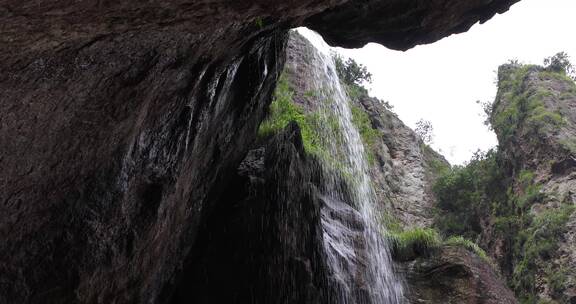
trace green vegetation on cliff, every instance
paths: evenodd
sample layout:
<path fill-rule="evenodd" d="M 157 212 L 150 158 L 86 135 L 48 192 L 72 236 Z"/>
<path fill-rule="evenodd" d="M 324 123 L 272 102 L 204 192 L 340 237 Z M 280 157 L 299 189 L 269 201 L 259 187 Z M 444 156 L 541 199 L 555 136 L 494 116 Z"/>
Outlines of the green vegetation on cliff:
<path fill-rule="evenodd" d="M 497 159 L 497 152 L 493 150 L 486 153 L 477 152 L 467 166 L 457 166 L 441 171 L 440 176 L 433 187 L 437 200 L 437 206 L 438 210 L 435 222 L 435 226 L 439 229 L 442 234 L 449 236 L 460 235 L 470 239 L 477 239 L 482 231 L 481 219 L 490 209 L 492 214 L 499 216 L 507 215 L 509 211 L 506 205 L 507 198 L 506 185 L 502 183 L 506 178 Z"/>
<path fill-rule="evenodd" d="M 554 203 L 544 193 L 535 173 L 519 163 L 503 150 L 512 142 L 516 145 L 523 141 L 528 144 L 552 133 L 566 123 L 561 114 L 551 106 L 557 93 L 550 85 L 534 85 L 559 80 L 562 87 L 575 87 L 574 82 L 562 71 L 531 65 L 508 64 L 500 68 L 499 92 L 496 103 L 489 111 L 492 126 L 498 135 L 501 149 L 476 154 L 466 166 L 457 166 L 443 172 L 433 188 L 437 201 L 437 213 L 435 225 L 441 234 L 457 238 L 462 235 L 488 247 L 499 258 L 498 262 L 509 283 L 523 304 L 544 303 L 540 296 L 542 285 L 541 278 L 551 291 L 554 301 L 545 303 L 561 303 L 563 291 L 567 288 L 566 270 L 552 262 L 566 231 L 567 222 L 576 207 L 570 204 Z M 559 142 L 565 146 L 571 144 Z"/>
<path fill-rule="evenodd" d="M 566 224 L 575 207 L 571 205 L 563 205 L 546 209 L 538 213 L 531 212 L 533 205 L 546 201 L 546 197 L 541 193 L 541 185 L 535 181 L 535 174 L 528 170 L 522 170 L 511 179 L 507 178 L 499 151 L 490 151 L 485 154 L 477 153 L 467 166 L 455 168 L 445 171 L 437 181 L 433 188 L 438 200 L 437 204 L 438 212 L 435 224 L 441 234 L 449 236 L 447 242 L 463 242 L 459 235 L 471 239 L 484 240 L 479 243 L 485 243 L 489 240 L 502 240 L 508 255 L 500 261 L 503 272 L 507 275 L 511 286 L 524 304 L 537 304 L 536 271 L 548 264 L 566 230 Z M 559 292 L 565 288 L 561 273 L 550 271 L 547 277 L 550 286 Z"/>
<path fill-rule="evenodd" d="M 560 52 L 552 56 L 544 59 L 544 65 L 546 69 L 553 72 L 558 75 L 561 75 L 572 80 L 576 81 L 576 71 L 574 67 L 570 61 L 568 54 L 564 52 Z"/>
<path fill-rule="evenodd" d="M 564 120 L 559 112 L 549 110 L 546 106 L 544 100 L 553 96 L 551 91 L 546 88 L 540 88 L 537 90 L 525 90 L 525 82 L 529 81 L 530 75 L 537 75 L 537 77 L 567 77 L 560 72 L 553 72 L 546 70 L 539 66 L 529 65 L 522 66 L 518 65 L 509 65 L 501 68 L 500 73 L 499 91 L 497 99 L 500 102 L 492 112 L 491 122 L 494 129 L 497 132 L 502 143 L 508 142 L 518 132 L 519 128 L 524 128 L 525 132 L 540 135 L 544 132 L 549 132 L 555 128 L 563 124 Z"/>
<path fill-rule="evenodd" d="M 574 71 L 565 53 L 560 53 L 545 60 L 545 66 L 525 65 L 514 63 L 502 66 L 499 71 L 498 97 L 490 113 L 490 120 L 494 129 L 498 135 L 502 151 L 498 152 L 506 161 L 504 166 L 512 178 L 502 184 L 506 189 L 506 194 L 500 191 L 505 199 L 497 209 L 505 211 L 498 214 L 494 214 L 494 208 L 482 216 L 491 223 L 486 229 L 494 228 L 492 232 L 484 231 L 482 237 L 487 240 L 499 239 L 504 241 L 505 247 L 498 250 L 507 252 L 506 256 L 501 258 L 501 264 L 507 275 L 509 283 L 523 304 L 562 303 L 567 300 L 563 295 L 568 285 L 566 272 L 562 265 L 558 265 L 555 261 L 558 257 L 558 245 L 564 241 L 568 221 L 575 208 L 572 204 L 567 204 L 553 198 L 553 193 L 543 191 L 543 187 L 539 181 L 543 176 L 525 168 L 535 166 L 515 158 L 514 150 L 523 149 L 542 149 L 553 152 L 555 148 L 542 147 L 542 143 L 546 138 L 552 139 L 552 145 L 556 144 L 571 152 L 576 151 L 576 146 L 569 137 L 555 137 L 568 122 L 561 112 L 564 105 L 561 101 L 576 98 L 576 85 L 574 81 Z M 541 298 L 542 293 L 553 300 Z"/>
<path fill-rule="evenodd" d="M 338 146 L 343 139 L 343 136 L 338 119 L 333 113 L 327 113 L 316 111 L 306 111 L 298 104 L 294 102 L 294 92 L 290 85 L 286 75 L 282 74 L 279 79 L 267 117 L 261 124 L 258 131 L 259 137 L 264 138 L 272 135 L 283 129 L 292 121 L 296 122 L 299 126 L 301 131 L 304 147 L 306 152 L 321 158 L 331 163 L 337 163 L 332 154 L 328 151 L 330 144 L 327 140 L 335 140 Z M 329 139 L 325 134 L 330 134 Z M 321 102 L 329 102 L 325 100 Z"/>
<path fill-rule="evenodd" d="M 341 81 L 349 85 L 355 85 L 361 87 L 363 83 L 367 82 L 371 82 L 372 78 L 372 74 L 368 71 L 366 66 L 358 63 L 350 57 L 345 62 L 342 57 L 335 53 L 333 57 L 335 64 L 336 70 L 338 74 Z"/>
<path fill-rule="evenodd" d="M 566 224 L 570 216 L 575 209 L 574 205 L 564 205 L 557 208 L 549 209 L 542 212 L 536 215 L 532 215 L 521 218 L 525 221 L 523 227 L 519 230 L 514 249 L 514 258 L 517 262 L 513 270 L 512 281 L 512 286 L 521 297 L 524 303 L 535 303 L 534 295 L 537 291 L 535 288 L 536 284 L 535 272 L 540 267 L 547 264 L 558 247 L 558 240 L 561 239 L 566 231 Z M 560 293 L 565 287 L 558 273 L 550 272 L 547 279 L 552 282 L 551 286 L 555 289 L 555 292 Z"/>
<path fill-rule="evenodd" d="M 392 253 L 394 258 L 400 261 L 410 260 L 419 257 L 426 257 L 432 255 L 444 247 L 458 247 L 463 248 L 477 255 L 478 257 L 492 265 L 494 265 L 484 250 L 475 243 L 461 236 L 455 236 L 443 238 L 437 230 L 432 228 L 415 228 L 406 230 L 394 230 L 388 229 L 384 234 L 391 246 Z"/>
<path fill-rule="evenodd" d="M 331 134 L 330 138 L 338 141 L 342 140 L 342 134 L 337 117 L 325 111 L 306 111 L 293 100 L 295 93 L 291 87 L 286 75 L 282 74 L 279 79 L 267 117 L 261 124 L 258 133 L 259 137 L 267 137 L 281 130 L 292 121 L 296 122 L 300 127 L 306 152 L 321 157 L 337 166 L 334 156 L 328 149 L 331 143 L 327 142 L 326 134 Z M 381 133 L 373 127 L 369 116 L 358 102 L 359 98 L 369 97 L 367 91 L 363 86 L 363 82 L 369 82 L 371 75 L 364 66 L 351 59 L 344 61 L 341 57 L 335 56 L 336 69 L 340 79 L 349 96 L 352 122 L 357 128 L 365 147 L 366 158 L 370 164 L 374 163 L 377 140 Z M 323 92 L 308 91 L 304 93 L 304 97 L 322 99 Z M 318 100 L 325 103 L 329 100 Z"/>
<path fill-rule="evenodd" d="M 433 175 L 434 179 L 440 176 L 448 170 L 452 169 L 451 168 L 450 164 L 446 161 L 435 151 L 426 143 L 421 143 L 420 148 L 423 153 L 425 160 L 425 162 L 428 167 L 427 172 Z"/>
<path fill-rule="evenodd" d="M 320 134 L 312 127 L 316 124 L 317 117 L 313 115 L 304 113 L 303 109 L 293 102 L 294 93 L 284 73 L 279 79 L 274 95 L 274 99 L 270 106 L 268 116 L 261 124 L 258 131 L 258 135 L 262 137 L 267 137 L 283 129 L 292 121 L 296 122 L 300 127 L 305 150 L 309 153 L 316 154 L 322 154 Z"/>
<path fill-rule="evenodd" d="M 453 246 L 465 248 L 472 252 L 473 252 L 479 257 L 484 260 L 490 262 L 488 263 L 492 264 L 491 260 L 483 249 L 475 243 L 461 236 L 453 236 L 448 238 L 443 242 L 444 246 Z"/>
<path fill-rule="evenodd" d="M 258 135 L 261 140 L 273 135 L 282 130 L 291 122 L 297 123 L 300 129 L 305 152 L 321 160 L 325 167 L 341 177 L 345 183 L 352 184 L 356 182 L 354 177 L 344 167 L 342 160 L 344 159 L 342 147 L 344 140 L 344 134 L 339 119 L 333 111 L 328 110 L 333 101 L 325 96 L 332 96 L 327 90 L 321 90 L 317 92 L 311 91 L 305 92 L 304 96 L 313 99 L 316 104 L 310 109 L 305 109 L 303 105 L 295 100 L 296 93 L 291 85 L 288 75 L 282 74 L 278 81 L 273 100 L 270 105 L 268 113 L 265 119 L 260 125 Z M 377 136 L 371 126 L 367 113 L 351 104 L 351 118 L 358 130 L 366 148 L 366 155 L 368 162 L 372 163 L 374 159 L 371 147 L 375 144 Z"/>
<path fill-rule="evenodd" d="M 441 237 L 436 230 L 428 228 L 413 228 L 415 229 L 395 231 L 388 230 L 384 234 L 391 246 L 392 253 L 395 259 L 401 261 L 413 259 L 420 256 L 428 256 L 438 250 L 442 243 Z"/>
<path fill-rule="evenodd" d="M 575 71 L 566 54 L 562 52 L 544 60 L 545 66 L 531 65 L 523 65 L 516 62 L 511 62 L 500 67 L 499 72 L 498 95 L 493 106 L 487 106 L 485 110 L 490 117 L 489 121 L 499 137 L 501 146 L 509 143 L 512 138 L 520 136 L 544 136 L 554 133 L 560 127 L 567 123 L 557 106 L 552 106 L 554 99 L 564 100 L 576 97 Z M 565 139 L 562 145 L 570 151 L 574 150 L 572 146 L 576 145 L 572 141 Z"/>

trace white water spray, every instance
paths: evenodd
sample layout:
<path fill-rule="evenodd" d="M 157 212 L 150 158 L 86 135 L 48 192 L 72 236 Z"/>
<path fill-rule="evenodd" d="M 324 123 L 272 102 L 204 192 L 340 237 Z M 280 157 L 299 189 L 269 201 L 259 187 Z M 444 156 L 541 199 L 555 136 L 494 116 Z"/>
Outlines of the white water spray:
<path fill-rule="evenodd" d="M 368 172 L 368 165 L 361 137 L 354 124 L 348 96 L 343 88 L 336 72 L 334 60 L 329 47 L 320 36 L 306 29 L 297 30 L 311 41 L 317 49 L 310 63 L 310 74 L 304 78 L 314 80 L 306 84 L 307 88 L 319 95 L 317 99 L 326 101 L 320 103 L 317 110 L 326 122 L 337 121 L 338 128 L 323 126 L 319 133 L 327 136 L 322 143 L 328 147 L 330 161 L 324 161 L 323 165 L 326 169 L 324 206 L 322 213 L 322 221 L 329 266 L 332 270 L 334 280 L 338 282 L 339 303 L 366 303 L 399 304 L 404 302 L 402 281 L 395 275 L 388 246 L 382 235 L 378 219 L 380 213 L 375 203 L 375 197 Z M 348 181 L 347 193 L 343 192 L 342 187 L 337 184 L 343 177 Z M 343 203 L 347 200 L 352 201 L 352 205 Z M 333 172 L 339 172 L 338 177 Z M 359 287 L 363 292 L 358 293 Z M 358 228 L 358 221 L 362 227 Z"/>

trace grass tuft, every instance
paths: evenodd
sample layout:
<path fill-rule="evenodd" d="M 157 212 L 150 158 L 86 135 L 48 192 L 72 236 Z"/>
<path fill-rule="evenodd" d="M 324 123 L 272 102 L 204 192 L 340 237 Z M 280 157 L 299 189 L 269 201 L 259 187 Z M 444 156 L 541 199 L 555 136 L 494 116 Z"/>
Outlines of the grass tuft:
<path fill-rule="evenodd" d="M 319 123 L 317 115 L 311 114 L 305 114 L 303 109 L 298 105 L 293 102 L 294 91 L 290 86 L 288 80 L 284 74 L 280 76 L 274 95 L 274 99 L 270 105 L 268 116 L 261 124 L 258 131 L 258 136 L 264 138 L 268 137 L 278 132 L 283 129 L 292 121 L 296 122 L 300 127 L 305 150 L 308 153 L 319 155 L 325 154 L 321 146 L 321 137 L 316 128 Z"/>
<path fill-rule="evenodd" d="M 400 231 L 388 231 L 384 233 L 391 247 L 392 254 L 395 260 L 402 261 L 408 261 L 421 256 L 427 257 L 433 254 L 442 247 L 458 247 L 463 248 L 475 254 L 480 258 L 495 268 L 495 264 L 481 247 L 472 241 L 460 236 L 452 236 L 444 240 L 435 229 L 427 228 L 415 228 L 410 230 Z"/>
<path fill-rule="evenodd" d="M 394 233 L 384 233 L 389 242 L 394 258 L 401 261 L 405 261 L 413 259 L 419 256 L 429 256 L 440 247 L 442 243 L 439 235 L 436 230 L 428 228 L 415 228 L 410 230 Z"/>
<path fill-rule="evenodd" d="M 488 263 L 492 264 L 492 262 L 489 258 L 485 251 L 478 245 L 472 241 L 465 238 L 461 236 L 451 236 L 443 242 L 443 245 L 448 246 L 452 246 L 465 248 L 474 253 L 479 257 Z"/>

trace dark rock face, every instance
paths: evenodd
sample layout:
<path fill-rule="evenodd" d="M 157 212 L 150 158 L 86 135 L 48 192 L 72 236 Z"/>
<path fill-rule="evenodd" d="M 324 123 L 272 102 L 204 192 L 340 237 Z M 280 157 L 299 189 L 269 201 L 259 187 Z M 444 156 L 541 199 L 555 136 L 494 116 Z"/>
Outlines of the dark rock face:
<path fill-rule="evenodd" d="M 125 33 L 155 32 L 160 35 L 175 31 L 189 34 L 188 41 L 195 40 L 203 45 L 203 49 L 215 51 L 222 39 L 228 38 L 229 47 L 279 26 L 284 28 L 309 25 L 325 36 L 330 43 L 348 47 L 357 47 L 370 42 L 378 42 L 393 48 L 406 49 L 418 44 L 433 42 L 451 34 L 465 31 L 476 22 L 489 20 L 494 14 L 503 12 L 520 0 L 472 0 L 468 1 L 448 0 L 427 1 L 423 0 L 378 0 L 362 1 L 340 0 L 297 0 L 275 3 L 265 0 L 240 0 L 214 3 L 208 0 L 176 0 L 168 2 L 152 1 L 144 3 L 132 0 L 100 1 L 79 0 L 72 3 L 62 0 L 34 0 L 23 3 L 17 0 L 5 0 L 0 13 L 0 26 L 3 64 L 10 66 L 25 58 L 37 58 L 39 50 L 60 50 L 67 47 L 77 47 L 114 36 L 121 41 L 126 40 Z M 234 54 L 237 48 L 220 49 Z"/>
<path fill-rule="evenodd" d="M 132 1 L 23 1 L 7 0 L 0 9 L 0 148 L 0 236 L 3 241 L 0 251 L 0 303 L 157 303 L 169 299 L 187 257 L 192 257 L 199 226 L 215 211 L 225 207 L 216 205 L 250 146 L 283 63 L 286 29 L 317 17 L 310 24 L 320 25 L 320 14 L 347 1 L 294 1 L 278 3 L 263 0 L 216 3 L 209 1 L 138 2 Z M 455 26 L 434 27 L 410 41 L 397 36 L 367 35 L 366 39 L 393 45 L 396 40 L 404 47 L 462 30 L 460 20 Z M 492 15 L 496 4 L 507 6 L 513 1 L 470 2 L 477 14 L 468 14 L 466 9 L 450 11 L 463 16 L 453 19 L 434 18 L 433 24 Z M 387 12 L 386 16 L 397 16 L 406 30 L 422 22 L 408 13 L 410 7 L 381 5 L 392 1 L 377 1 L 373 7 Z M 443 9 L 457 3 L 437 3 Z M 354 32 L 362 32 L 364 28 L 354 26 Z M 333 42 L 337 32 L 330 32 Z"/>
<path fill-rule="evenodd" d="M 99 53 L 114 52 L 115 56 L 87 66 L 85 70 L 68 70 L 70 77 L 59 76 L 57 69 L 45 75 L 40 72 L 34 75 L 37 79 L 14 79 L 2 85 L 13 85 L 2 93 L 11 96 L 26 96 L 17 104 L 2 103 L 4 131 L 11 132 L 12 141 L 2 132 L 2 149 L 2 213 L 0 231 L 3 238 L 1 272 L 1 298 L 3 303 L 48 302 L 155 302 L 174 271 L 180 267 L 204 213 L 209 213 L 209 202 L 220 194 L 222 185 L 245 154 L 243 147 L 252 141 L 283 60 L 276 50 L 283 49 L 285 40 L 282 34 L 256 40 L 241 56 L 229 58 L 224 62 L 211 63 L 192 56 L 167 34 L 156 41 L 153 48 L 137 47 L 144 37 L 134 37 L 135 48 L 127 50 L 110 42 L 97 42 L 82 50 L 81 58 L 98 60 Z M 64 62 L 73 55 L 67 53 L 49 60 Z"/>
<path fill-rule="evenodd" d="M 411 303 L 434 303 L 457 304 L 513 304 L 517 303 L 513 293 L 508 289 L 489 264 L 483 261 L 477 256 L 465 249 L 456 247 L 445 247 L 439 252 L 427 258 L 420 258 L 405 264 L 407 281 L 409 288 L 409 295 Z"/>
<path fill-rule="evenodd" d="M 329 44 L 347 47 L 361 47 L 369 42 L 378 41 L 391 49 L 405 50 L 417 44 L 431 43 L 451 34 L 464 32 L 477 22 L 483 23 L 491 18 L 497 13 L 501 13 L 520 0 L 504 0 L 500 1 L 484 0 L 471 0 L 467 1 L 449 0 L 430 1 L 426 0 L 404 0 L 382 1 L 350 1 L 330 9 L 322 14 L 316 15 L 307 21 L 307 25 L 320 33 Z"/>
<path fill-rule="evenodd" d="M 323 256 L 323 238 L 320 222 L 321 196 L 314 183 L 318 182 L 317 163 L 305 155 L 298 125 L 292 124 L 261 147 L 251 151 L 240 165 L 234 180 L 229 186 L 214 211 L 200 230 L 200 236 L 192 251 L 185 277 L 179 285 L 173 303 L 336 303 L 330 300 L 327 268 Z"/>

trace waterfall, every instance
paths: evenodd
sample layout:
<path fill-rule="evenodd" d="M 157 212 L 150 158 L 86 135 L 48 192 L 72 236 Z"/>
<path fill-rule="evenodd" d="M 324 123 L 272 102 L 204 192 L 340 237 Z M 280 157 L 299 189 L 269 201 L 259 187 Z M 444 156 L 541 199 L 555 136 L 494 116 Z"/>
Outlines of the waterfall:
<path fill-rule="evenodd" d="M 330 48 L 324 43 L 321 37 L 307 29 L 297 30 L 310 40 L 315 47 L 312 51 L 304 79 L 308 81 L 305 85 L 308 90 L 314 93 L 316 113 L 321 116 L 324 123 L 318 126 L 323 146 L 327 153 L 321 158 L 324 173 L 322 222 L 326 252 L 328 259 L 327 263 L 333 273 L 331 278 L 337 285 L 338 303 L 372 303 L 395 304 L 404 303 L 402 280 L 396 276 L 387 243 L 382 236 L 378 208 L 368 172 L 368 164 L 361 136 L 353 123 L 353 117 L 348 97 L 338 77 Z M 346 185 L 342 187 L 341 179 L 346 180 Z"/>

